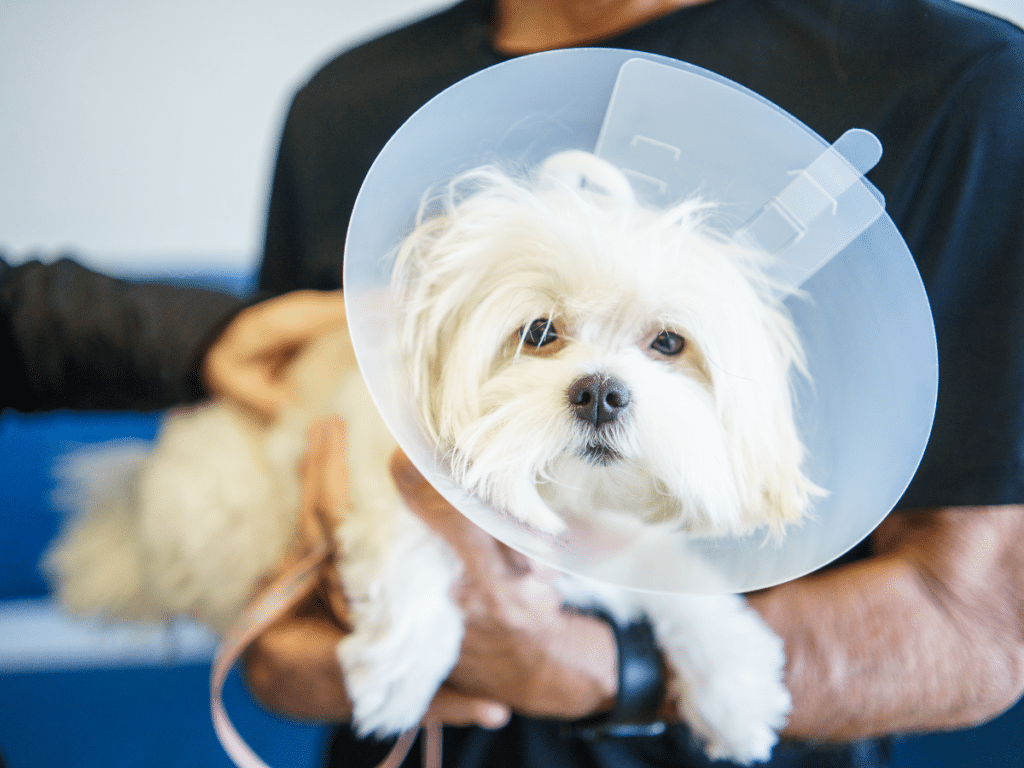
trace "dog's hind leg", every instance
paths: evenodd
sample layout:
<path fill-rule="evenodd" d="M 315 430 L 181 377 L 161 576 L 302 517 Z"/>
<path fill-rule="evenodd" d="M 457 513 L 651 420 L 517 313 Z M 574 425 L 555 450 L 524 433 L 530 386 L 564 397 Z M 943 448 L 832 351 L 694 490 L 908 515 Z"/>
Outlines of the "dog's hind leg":
<path fill-rule="evenodd" d="M 45 556 L 44 564 L 61 603 L 76 613 L 126 619 L 164 619 L 179 615 L 189 616 L 223 632 L 241 611 L 260 577 L 277 565 L 293 538 L 297 509 L 298 485 L 293 473 L 275 472 L 263 455 L 263 431 L 228 406 L 214 405 L 171 414 L 163 423 L 157 444 L 128 450 L 116 444 L 96 447 L 64 457 L 69 473 L 88 482 L 77 490 L 68 490 L 75 517 Z"/>

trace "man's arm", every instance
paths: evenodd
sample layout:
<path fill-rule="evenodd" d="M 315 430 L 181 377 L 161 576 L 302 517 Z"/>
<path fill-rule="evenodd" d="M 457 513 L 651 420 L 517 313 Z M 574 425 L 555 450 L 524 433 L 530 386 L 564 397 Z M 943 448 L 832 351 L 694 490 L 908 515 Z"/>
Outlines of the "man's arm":
<path fill-rule="evenodd" d="M 1024 507 L 1006 507 L 925 510 L 891 515 L 875 532 L 876 555 L 868 560 L 796 580 L 750 596 L 751 603 L 786 643 L 788 684 L 795 705 L 783 736 L 818 741 L 846 741 L 886 734 L 962 728 L 987 720 L 1011 706 L 1024 691 L 1024 524 Z M 556 691 L 569 689 L 576 673 L 571 667 L 548 666 L 545 677 L 538 677 L 530 668 L 508 669 L 509 659 L 528 658 L 532 653 L 554 661 L 565 636 L 553 635 L 544 649 L 523 649 L 495 660 L 492 675 L 476 653 L 471 686 L 466 684 L 461 663 L 453 675 L 467 693 L 509 703 L 515 709 L 557 717 L 580 717 L 578 710 L 531 707 L 530 702 L 559 702 Z M 530 637 L 501 617 L 505 609 L 499 604 L 490 612 L 493 624 L 505 623 L 504 635 L 522 642 Z M 538 681 L 551 688 L 538 689 Z"/>
<path fill-rule="evenodd" d="M 48 264 L 33 260 L 11 268 L 0 254 L 0 365 L 5 371 L 0 383 L 0 409 L 10 406 L 26 412 L 68 408 L 87 410 L 157 410 L 215 395 L 226 397 L 260 418 L 270 418 L 291 397 L 284 374 L 288 363 L 301 349 L 327 331 L 346 322 L 342 292 L 297 291 L 247 306 L 239 299 L 222 292 L 181 285 L 123 280 L 92 271 L 67 258 Z"/>
<path fill-rule="evenodd" d="M 785 736 L 818 740 L 847 740 L 891 733 L 963 728 L 987 720 L 1014 704 L 1024 688 L 1024 508 L 1008 506 L 925 510 L 891 515 L 874 533 L 875 556 L 863 562 L 793 581 L 751 596 L 750 601 L 785 642 L 788 662 L 787 682 L 795 701 Z"/>
<path fill-rule="evenodd" d="M 207 394 L 199 374 L 200 359 L 212 339 L 243 305 L 239 299 L 216 291 L 177 285 L 119 280 L 88 269 L 65 257 L 50 264 L 32 260 L 11 268 L 0 258 L 0 385 L 0 406 L 31 412 L 67 408 L 83 410 L 155 410 L 199 399 Z"/>
<path fill-rule="evenodd" d="M 868 560 L 797 580 L 750 596 L 750 602 L 787 644 L 787 683 L 793 695 L 794 708 L 784 735 L 794 738 L 843 741 L 892 733 L 960 728 L 989 719 L 1012 705 L 1024 690 L 1024 533 L 1024 507 L 1003 507 L 926 510 L 891 515 L 874 534 L 875 556 Z M 566 692 L 580 690 L 578 660 L 586 657 L 592 693 L 601 691 L 600 682 L 615 672 L 601 627 L 591 622 L 568 628 L 543 601 L 544 586 L 524 580 L 513 590 L 500 579 L 463 584 L 463 604 L 472 608 L 463 655 L 451 679 L 467 693 L 508 703 L 516 711 L 542 716 L 572 718 L 609 708 L 599 695 L 571 697 Z M 429 489 L 405 484 L 405 499 L 421 514 L 431 506 Z M 524 631 L 525 626 L 551 626 L 549 634 Z M 542 595 L 524 609 L 523 593 Z M 426 516 L 433 520 L 446 520 L 436 509 Z M 490 655 L 480 652 L 490 647 L 504 650 Z M 452 538 L 452 521 L 441 531 Z"/>
<path fill-rule="evenodd" d="M 751 603 L 787 643 L 788 682 L 795 704 L 786 737 L 842 741 L 887 733 L 962 728 L 993 716 L 1011 705 L 1024 689 L 1024 551 L 1024 509 L 1016 507 L 926 510 L 890 516 L 874 535 L 877 555 L 872 559 L 794 581 L 750 596 Z M 615 649 L 607 626 L 601 621 L 565 613 L 554 595 L 550 574 L 519 561 L 470 524 L 399 459 L 392 468 L 407 502 L 472 562 L 458 596 L 467 613 L 467 631 L 461 658 L 446 688 L 479 704 L 494 703 L 532 716 L 572 719 L 610 709 L 616 676 Z M 348 705 L 333 649 L 341 631 L 322 641 L 298 616 L 257 640 L 248 657 L 249 680 L 260 700 L 275 710 L 318 719 L 348 719 Z M 327 672 L 333 676 L 333 691 L 322 687 Z"/>

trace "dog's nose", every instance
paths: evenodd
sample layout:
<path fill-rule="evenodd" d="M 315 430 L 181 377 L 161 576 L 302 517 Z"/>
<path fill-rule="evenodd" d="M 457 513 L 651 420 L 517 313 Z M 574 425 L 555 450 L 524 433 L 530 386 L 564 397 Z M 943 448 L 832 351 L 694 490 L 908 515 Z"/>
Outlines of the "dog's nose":
<path fill-rule="evenodd" d="M 576 417 L 597 427 L 615 420 L 623 412 L 630 402 L 629 390 L 622 382 L 615 378 L 597 374 L 592 374 L 577 379 L 568 390 L 569 403 Z"/>

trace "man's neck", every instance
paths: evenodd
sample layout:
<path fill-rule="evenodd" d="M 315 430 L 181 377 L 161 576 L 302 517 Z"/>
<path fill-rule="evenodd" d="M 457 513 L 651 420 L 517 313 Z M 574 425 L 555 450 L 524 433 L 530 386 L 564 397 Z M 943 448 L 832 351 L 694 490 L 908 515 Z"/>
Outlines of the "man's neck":
<path fill-rule="evenodd" d="M 498 50 L 512 54 L 521 54 L 592 43 L 615 36 L 685 6 L 703 4 L 712 0 L 497 0 L 493 43 Z"/>

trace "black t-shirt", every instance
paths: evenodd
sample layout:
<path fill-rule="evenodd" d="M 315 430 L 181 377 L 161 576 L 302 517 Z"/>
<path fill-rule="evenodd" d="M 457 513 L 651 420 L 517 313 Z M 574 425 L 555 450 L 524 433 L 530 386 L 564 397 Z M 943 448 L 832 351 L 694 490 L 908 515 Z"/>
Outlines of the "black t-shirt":
<path fill-rule="evenodd" d="M 900 504 L 901 508 L 1024 503 L 1024 130 L 1024 32 L 1010 24 L 945 0 L 716 0 L 679 10 L 605 42 L 603 46 L 647 51 L 690 62 L 736 81 L 778 104 L 831 142 L 852 126 L 868 129 L 881 139 L 885 154 L 868 176 L 886 197 L 887 210 L 908 243 L 923 278 L 933 308 L 939 345 L 940 383 L 936 421 L 922 465 Z M 444 88 L 485 67 L 508 59 L 489 44 L 491 0 L 466 0 L 444 12 L 346 52 L 326 65 L 297 95 L 285 126 L 273 187 L 260 287 L 275 292 L 302 287 L 339 288 L 343 247 L 350 212 L 363 177 L 385 142 L 412 112 Z M 591 743 L 561 740 L 555 725 L 519 719 L 498 734 L 455 729 L 446 738 L 446 766 L 631 766 L 705 765 L 689 750 L 686 729 L 670 728 L 662 738 Z M 880 765 L 878 745 L 867 743 L 836 749 L 783 744 L 770 765 Z M 335 752 L 340 765 L 361 765 L 343 758 L 358 746 L 343 728 Z"/>

